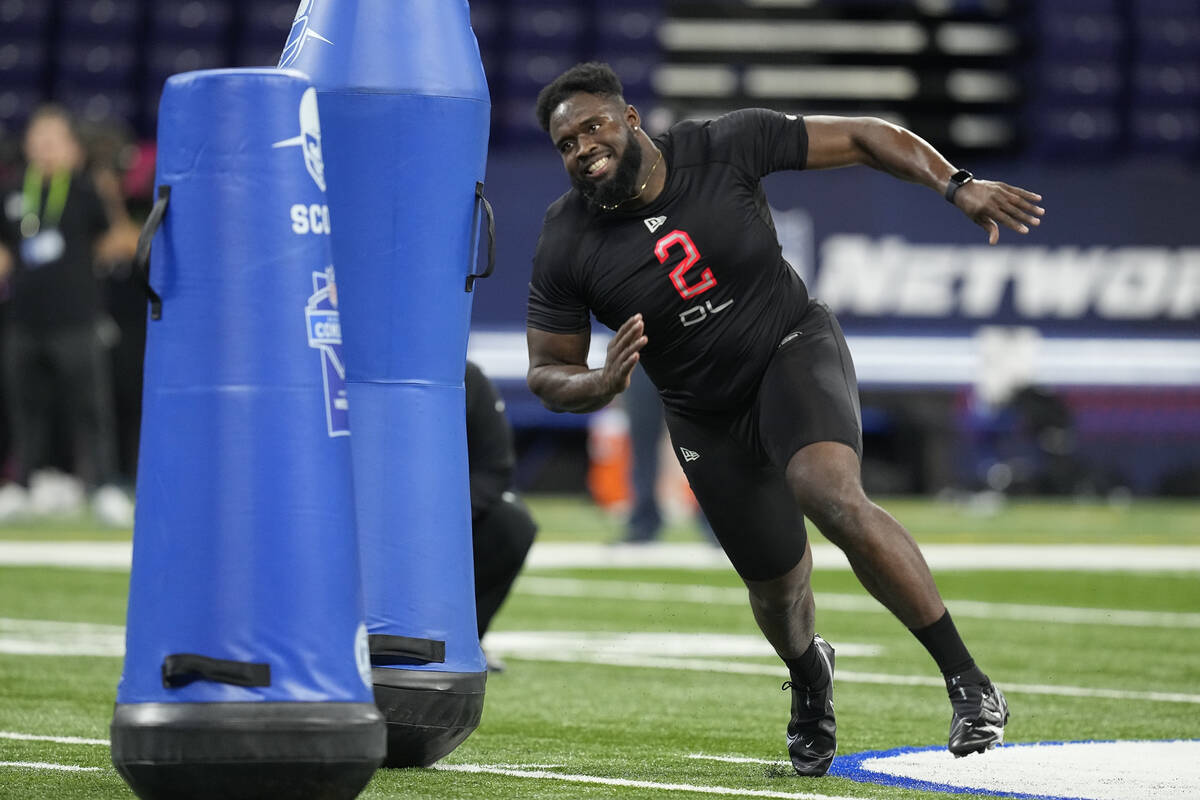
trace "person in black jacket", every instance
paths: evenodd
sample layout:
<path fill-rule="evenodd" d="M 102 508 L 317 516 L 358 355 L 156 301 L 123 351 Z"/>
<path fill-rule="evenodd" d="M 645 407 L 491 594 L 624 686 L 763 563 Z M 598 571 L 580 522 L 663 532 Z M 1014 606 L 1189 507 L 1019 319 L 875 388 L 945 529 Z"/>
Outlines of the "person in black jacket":
<path fill-rule="evenodd" d="M 11 298 L 5 335 L 4 360 L 7 398 L 18 467 L 17 484 L 28 484 L 30 475 L 53 465 L 56 426 L 62 424 L 81 460 L 74 470 L 92 492 L 93 508 L 102 521 L 123 526 L 132 524 L 132 504 L 115 484 L 117 477 L 116 437 L 110 358 L 102 333 L 105 318 L 100 287 L 94 267 L 101 242 L 113 225 L 85 165 L 85 154 L 69 113 L 53 104 L 36 110 L 27 127 L 24 144 L 26 164 L 21 184 L 4 193 L 0 222 L 0 276 L 10 280 Z M 9 496 L 17 486 L 4 487 Z"/>

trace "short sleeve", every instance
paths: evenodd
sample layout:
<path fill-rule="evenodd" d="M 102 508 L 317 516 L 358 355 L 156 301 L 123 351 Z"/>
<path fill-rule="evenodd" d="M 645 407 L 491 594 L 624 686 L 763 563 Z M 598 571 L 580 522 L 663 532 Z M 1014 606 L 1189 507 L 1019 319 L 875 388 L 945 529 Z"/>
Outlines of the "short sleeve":
<path fill-rule="evenodd" d="M 547 223 L 539 239 L 534 258 L 527 310 L 527 326 L 552 333 L 571 334 L 580 332 L 589 328 L 589 315 L 587 306 L 572 277 L 570 252 Z"/>
<path fill-rule="evenodd" d="M 782 113 L 766 109 L 754 108 L 735 111 L 709 122 L 710 145 L 714 156 L 733 164 L 756 177 L 761 177 L 775 171 L 804 169 L 807 160 L 808 140 L 806 125 L 802 116 Z"/>

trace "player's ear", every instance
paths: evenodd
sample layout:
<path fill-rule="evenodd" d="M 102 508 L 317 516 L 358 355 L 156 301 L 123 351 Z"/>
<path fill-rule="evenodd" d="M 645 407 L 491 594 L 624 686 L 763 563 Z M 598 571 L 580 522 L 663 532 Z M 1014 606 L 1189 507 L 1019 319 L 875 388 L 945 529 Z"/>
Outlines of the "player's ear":
<path fill-rule="evenodd" d="M 641 124 L 640 115 L 636 108 L 632 105 L 627 105 L 625 111 L 625 118 L 629 126 L 637 131 Z"/>

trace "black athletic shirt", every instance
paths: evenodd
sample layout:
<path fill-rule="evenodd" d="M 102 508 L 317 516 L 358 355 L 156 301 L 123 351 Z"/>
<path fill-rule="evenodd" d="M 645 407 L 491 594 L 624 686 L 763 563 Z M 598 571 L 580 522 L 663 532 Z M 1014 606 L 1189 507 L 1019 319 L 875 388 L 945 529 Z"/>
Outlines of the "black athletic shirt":
<path fill-rule="evenodd" d="M 22 259 L 20 226 L 22 199 L 20 186 L 2 195 L 3 205 L 0 215 L 0 241 L 12 252 L 15 270 L 11 278 L 12 296 L 11 321 L 31 330 L 44 331 L 92 325 L 101 312 L 102 304 L 100 284 L 93 271 L 93 247 L 108 227 L 108 219 L 101 200 L 90 177 L 81 171 L 73 175 L 58 226 L 65 244 L 62 257 L 40 266 L 27 265 Z M 41 208 L 46 207 L 49 187 L 42 187 Z"/>
<path fill-rule="evenodd" d="M 574 188 L 548 208 L 534 260 L 527 315 L 528 326 L 553 333 L 576 334 L 589 328 L 589 308 L 602 324 L 616 331 L 634 313 L 643 313 L 647 341 L 641 361 L 671 412 L 690 416 L 718 414 L 740 408 L 753 394 L 777 345 L 805 311 L 809 296 L 802 281 L 783 258 L 760 179 L 772 171 L 805 167 L 808 141 L 803 118 L 762 109 L 746 109 L 706 122 L 682 122 L 655 140 L 668 170 L 665 188 L 652 204 L 631 212 L 596 212 Z"/>

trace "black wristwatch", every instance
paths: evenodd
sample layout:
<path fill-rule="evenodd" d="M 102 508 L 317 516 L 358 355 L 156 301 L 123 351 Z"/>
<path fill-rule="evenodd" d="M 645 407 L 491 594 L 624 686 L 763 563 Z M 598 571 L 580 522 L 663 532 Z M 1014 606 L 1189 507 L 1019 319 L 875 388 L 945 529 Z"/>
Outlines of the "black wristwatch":
<path fill-rule="evenodd" d="M 972 173 L 964 169 L 959 169 L 950 178 L 944 194 L 945 198 L 948 202 L 953 203 L 955 195 L 962 186 L 972 181 L 973 177 Z"/>

